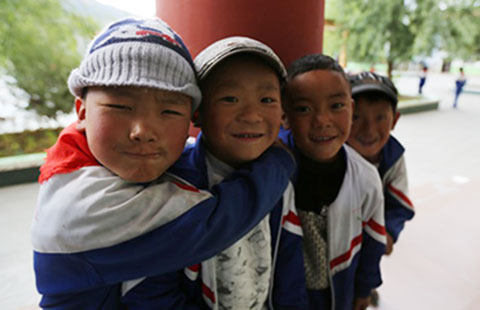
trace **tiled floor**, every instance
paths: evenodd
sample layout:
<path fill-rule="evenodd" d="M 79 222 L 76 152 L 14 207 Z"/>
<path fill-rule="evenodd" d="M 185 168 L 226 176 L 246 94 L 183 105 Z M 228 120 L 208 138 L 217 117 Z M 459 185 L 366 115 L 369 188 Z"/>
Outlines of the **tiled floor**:
<path fill-rule="evenodd" d="M 453 77 L 441 75 L 430 75 L 424 88 L 426 95 L 442 98 L 439 110 L 402 116 L 393 134 L 406 145 L 411 195 L 417 211 L 415 218 L 406 227 L 391 256 L 382 261 L 384 284 L 379 288 L 380 300 L 379 310 L 480 310 L 480 110 L 480 95 L 462 94 L 459 110 L 453 110 L 450 106 L 453 96 Z M 0 310 L 35 310 L 39 295 L 35 292 L 29 236 L 29 229 L 38 188 L 36 184 L 22 185 L 0 188 L 0 298 Z M 417 78 L 404 78 L 398 81 L 399 88 L 404 92 L 416 88 Z"/>

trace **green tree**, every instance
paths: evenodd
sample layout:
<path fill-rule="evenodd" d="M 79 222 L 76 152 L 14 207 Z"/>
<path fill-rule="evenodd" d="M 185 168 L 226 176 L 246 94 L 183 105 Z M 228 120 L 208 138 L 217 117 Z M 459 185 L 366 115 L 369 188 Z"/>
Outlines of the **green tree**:
<path fill-rule="evenodd" d="M 34 110 L 41 115 L 45 115 L 53 118 L 57 115 L 57 111 L 72 112 L 72 98 L 68 90 L 66 82 L 70 71 L 79 64 L 86 42 L 85 38 L 92 36 L 98 27 L 91 19 L 79 16 L 65 9 L 59 0 L 0 0 L 0 66 L 6 74 L 14 78 L 16 86 L 25 91 L 29 98 L 27 108 Z"/>
<path fill-rule="evenodd" d="M 349 58 L 358 61 L 373 63 L 386 62 L 389 77 L 396 63 L 410 60 L 413 55 L 430 55 L 433 50 L 445 50 L 453 57 L 469 57 L 478 51 L 478 45 L 475 41 L 480 35 L 479 0 L 392 0 L 386 1 L 364 0 L 343 0 L 335 1 L 329 0 L 326 5 L 332 5 L 334 13 L 338 40 L 342 40 L 341 34 L 348 33 L 349 35 L 346 42 Z"/>

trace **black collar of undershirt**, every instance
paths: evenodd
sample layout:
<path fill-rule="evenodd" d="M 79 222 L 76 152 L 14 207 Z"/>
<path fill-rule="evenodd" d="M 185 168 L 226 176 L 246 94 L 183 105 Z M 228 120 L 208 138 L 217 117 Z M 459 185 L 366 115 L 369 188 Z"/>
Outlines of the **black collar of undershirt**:
<path fill-rule="evenodd" d="M 324 205 L 330 205 L 336 198 L 342 185 L 346 170 L 346 154 L 343 147 L 332 162 L 322 162 L 314 161 L 299 153 L 298 162 L 299 167 L 295 189 L 296 208 L 301 210 L 319 213 Z"/>

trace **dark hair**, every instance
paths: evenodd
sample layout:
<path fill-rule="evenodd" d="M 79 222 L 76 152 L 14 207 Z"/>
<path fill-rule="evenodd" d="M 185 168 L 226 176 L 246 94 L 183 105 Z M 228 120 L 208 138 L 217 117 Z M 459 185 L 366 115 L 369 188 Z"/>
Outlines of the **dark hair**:
<path fill-rule="evenodd" d="M 84 87 L 83 89 L 82 87 L 81 94 L 81 99 L 85 99 L 88 92 L 88 87 Z"/>
<path fill-rule="evenodd" d="M 287 70 L 288 76 L 288 80 L 290 81 L 298 75 L 311 71 L 318 70 L 329 70 L 337 72 L 341 74 L 345 79 L 348 83 L 348 79 L 343 69 L 338 62 L 331 57 L 326 55 L 320 54 L 310 54 L 300 58 L 296 60 L 291 63 Z"/>

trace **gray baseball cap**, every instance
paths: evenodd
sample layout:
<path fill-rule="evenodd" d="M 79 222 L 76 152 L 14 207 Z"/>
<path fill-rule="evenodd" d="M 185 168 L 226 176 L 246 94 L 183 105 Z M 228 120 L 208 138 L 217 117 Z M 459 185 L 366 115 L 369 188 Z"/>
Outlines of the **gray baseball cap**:
<path fill-rule="evenodd" d="M 272 49 L 265 44 L 261 42 L 251 38 L 239 36 L 233 36 L 215 42 L 208 46 L 195 57 L 194 62 L 197 72 L 199 80 L 203 80 L 212 70 L 214 67 L 226 58 L 233 55 L 241 53 L 251 53 L 259 56 L 265 60 L 270 66 L 272 66 L 279 76 L 282 82 L 286 80 L 287 74 L 286 70 L 282 62 Z"/>

